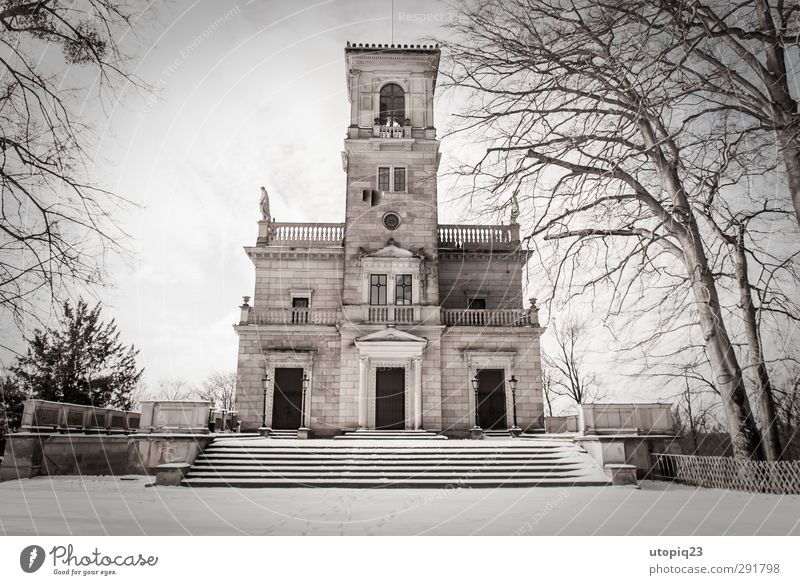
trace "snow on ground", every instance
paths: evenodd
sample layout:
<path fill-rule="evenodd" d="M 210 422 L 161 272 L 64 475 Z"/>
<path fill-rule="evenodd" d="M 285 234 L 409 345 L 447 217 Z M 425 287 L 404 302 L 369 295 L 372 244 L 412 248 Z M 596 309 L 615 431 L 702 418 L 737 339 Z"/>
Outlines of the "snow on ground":
<path fill-rule="evenodd" d="M 71 477 L 61 476 L 0 483 L 0 532 L 6 535 L 215 535 L 238 534 L 277 535 L 407 535 L 426 534 L 459 535 L 477 534 L 486 535 L 782 535 L 800 535 L 800 497 L 752 494 L 731 491 L 699 489 L 656 482 L 644 482 L 641 490 L 625 487 L 525 488 L 433 490 L 267 489 L 148 487 L 153 478 Z"/>

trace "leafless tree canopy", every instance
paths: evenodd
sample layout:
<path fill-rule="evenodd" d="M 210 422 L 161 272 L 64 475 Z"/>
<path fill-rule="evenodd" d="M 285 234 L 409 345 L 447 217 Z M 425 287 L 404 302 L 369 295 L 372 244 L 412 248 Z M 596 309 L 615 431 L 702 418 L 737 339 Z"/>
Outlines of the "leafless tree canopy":
<path fill-rule="evenodd" d="M 235 372 L 214 372 L 203 381 L 202 386 L 198 394 L 201 399 L 211 401 L 212 407 L 227 410 L 233 410 L 234 405 L 237 377 Z"/>
<path fill-rule="evenodd" d="M 135 23 L 134 4 L 112 0 L 82 0 L 74 3 L 57 0 L 0 0 L 0 189 L 2 205 L 0 212 L 0 306 L 19 320 L 34 313 L 37 301 L 58 303 L 67 296 L 72 287 L 90 287 L 103 283 L 102 255 L 110 251 L 119 251 L 123 233 L 112 217 L 127 201 L 97 185 L 92 179 L 93 158 L 90 143 L 90 130 L 81 119 L 79 98 L 89 89 L 107 100 L 111 90 L 126 84 L 142 87 L 128 71 L 117 40 Z M 77 71 L 77 77 L 86 76 L 82 91 L 71 85 L 76 79 L 68 74 Z"/>
<path fill-rule="evenodd" d="M 554 342 L 554 350 L 542 357 L 549 376 L 549 392 L 556 396 L 561 396 L 576 404 L 588 403 L 599 398 L 599 382 L 596 376 L 586 364 L 587 340 L 588 335 L 586 322 L 574 319 L 554 323 L 550 329 Z"/>
<path fill-rule="evenodd" d="M 637 346 L 672 336 L 683 349 L 701 348 L 707 354 L 736 454 L 760 458 L 764 452 L 745 386 L 745 379 L 728 320 L 742 317 L 737 301 L 729 302 L 726 293 L 759 290 L 765 295 L 756 309 L 786 306 L 797 316 L 785 283 L 797 284 L 792 263 L 797 251 L 797 225 L 791 218 L 789 191 L 776 183 L 775 137 L 756 113 L 744 115 L 732 106 L 733 93 L 720 80 L 725 71 L 707 64 L 701 70 L 685 64 L 696 63 L 695 23 L 686 24 L 682 7 L 700 5 L 664 1 L 492 0 L 464 4 L 461 17 L 453 25 L 456 40 L 443 42 L 451 60 L 444 74 L 448 84 L 468 93 L 469 105 L 458 118 L 455 132 L 466 134 L 482 151 L 457 169 L 462 187 L 475 205 L 504 209 L 517 192 L 529 243 L 535 250 L 553 291 L 562 291 L 567 301 L 579 293 L 604 302 L 605 317 L 637 317 Z M 744 242 L 744 255 L 758 267 L 737 279 L 737 242 Z"/>

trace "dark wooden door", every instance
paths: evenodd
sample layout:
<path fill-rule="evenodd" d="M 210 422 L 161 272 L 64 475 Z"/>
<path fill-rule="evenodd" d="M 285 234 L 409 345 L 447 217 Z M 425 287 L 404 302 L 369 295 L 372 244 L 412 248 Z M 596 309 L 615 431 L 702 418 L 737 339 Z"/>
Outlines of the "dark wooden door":
<path fill-rule="evenodd" d="M 504 378 L 504 370 L 492 369 L 483 369 L 477 371 L 478 381 L 478 416 L 480 426 L 484 429 L 507 429 L 506 414 L 506 400 Z"/>
<path fill-rule="evenodd" d="M 298 429 L 301 423 L 302 393 L 302 386 L 303 368 L 276 368 L 274 386 L 272 428 L 277 429 Z"/>
<path fill-rule="evenodd" d="M 405 429 L 405 368 L 376 368 L 376 410 L 375 421 L 376 429 Z"/>

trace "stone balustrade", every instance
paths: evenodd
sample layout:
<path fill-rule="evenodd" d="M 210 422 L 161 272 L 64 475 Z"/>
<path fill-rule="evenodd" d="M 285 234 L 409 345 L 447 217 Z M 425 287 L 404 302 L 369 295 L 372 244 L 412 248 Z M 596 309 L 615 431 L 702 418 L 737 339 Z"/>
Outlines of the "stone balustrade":
<path fill-rule="evenodd" d="M 420 321 L 421 313 L 419 306 L 397 306 L 388 305 L 384 306 L 366 306 L 366 321 L 372 323 L 416 323 Z"/>
<path fill-rule="evenodd" d="M 452 225 L 438 225 L 438 244 L 440 248 L 451 248 L 462 249 L 487 247 L 492 248 L 509 249 L 519 244 L 519 228 L 518 224 L 500 225 L 465 225 L 456 224 Z"/>
<path fill-rule="evenodd" d="M 579 430 L 585 434 L 595 434 L 629 432 L 642 434 L 655 433 L 664 433 L 669 434 L 673 433 L 672 405 L 661 403 L 634 403 L 628 404 L 611 403 L 607 404 L 584 404 L 579 406 Z"/>
<path fill-rule="evenodd" d="M 274 222 L 260 221 L 259 229 L 258 245 L 276 245 L 293 246 L 300 245 L 341 246 L 344 236 L 344 223 L 313 223 L 291 222 Z"/>
<path fill-rule="evenodd" d="M 97 433 L 119 433 L 134 432 L 139 428 L 140 420 L 140 413 L 111 408 L 104 408 L 87 405 L 80 405 L 37 399 L 29 399 L 24 402 L 21 424 L 21 430 L 25 432 L 48 432 L 46 431 Z"/>
<path fill-rule="evenodd" d="M 411 126 L 399 126 L 377 125 L 373 125 L 373 137 L 378 138 L 411 138 Z"/>
<path fill-rule="evenodd" d="M 524 327 L 538 324 L 532 319 L 531 310 L 517 309 L 442 309 L 442 323 L 446 326 L 470 326 L 493 327 Z"/>
<path fill-rule="evenodd" d="M 341 320 L 341 312 L 335 309 L 291 308 L 249 308 L 246 324 L 269 325 L 334 325 Z"/>

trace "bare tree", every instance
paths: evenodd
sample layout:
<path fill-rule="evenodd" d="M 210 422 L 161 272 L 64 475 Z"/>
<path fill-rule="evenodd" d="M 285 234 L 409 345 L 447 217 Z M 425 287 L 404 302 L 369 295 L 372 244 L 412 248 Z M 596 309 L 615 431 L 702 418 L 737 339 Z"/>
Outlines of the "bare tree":
<path fill-rule="evenodd" d="M 757 135 L 768 140 L 770 147 L 765 152 L 777 150 L 783 161 L 796 219 L 800 224 L 800 113 L 798 109 L 796 70 L 797 47 L 800 40 L 800 6 L 795 2 L 760 0 L 745 0 L 734 3 L 724 0 L 651 0 L 616 2 L 612 1 L 603 4 L 653 30 L 665 32 L 669 40 L 659 53 L 664 62 L 682 70 L 686 77 L 686 89 L 708 100 L 706 107 L 734 112 L 746 125 L 740 130 L 752 140 Z M 654 46 L 649 44 L 644 50 L 653 50 Z"/>
<path fill-rule="evenodd" d="M 210 401 L 213 407 L 228 410 L 233 410 L 234 406 L 237 379 L 236 372 L 215 372 L 209 375 L 203 382 L 198 394 L 201 399 Z"/>
<path fill-rule="evenodd" d="M 553 390 L 554 386 L 554 381 L 553 368 L 543 360 L 541 369 L 542 387 L 543 395 L 547 409 L 547 416 L 552 417 L 553 415 L 553 407 L 552 403 L 554 398 L 554 394 Z"/>
<path fill-rule="evenodd" d="M 470 92 L 469 104 L 455 131 L 468 133 L 484 152 L 475 162 L 460 166 L 456 171 L 469 180 L 467 196 L 498 209 L 507 207 L 512 193 L 518 193 L 524 216 L 531 218 L 526 239 L 544 261 L 552 287 L 566 286 L 571 296 L 589 293 L 595 298 L 607 296 L 608 315 L 621 315 L 632 307 L 650 321 L 646 335 L 653 339 L 667 332 L 699 330 L 708 355 L 736 455 L 763 458 L 762 440 L 749 402 L 742 370 L 728 329 L 708 240 L 713 237 L 696 212 L 695 202 L 711 189 L 688 170 L 721 158 L 731 142 L 698 139 L 708 135 L 707 109 L 698 110 L 696 92 L 686 92 L 686 76 L 661 54 L 674 48 L 671 43 L 659 50 L 661 30 L 641 28 L 638 17 L 619 9 L 621 3 L 551 2 L 544 0 L 490 0 L 466 5 L 453 25 L 457 37 L 443 42 L 450 54 L 450 68 L 443 73 L 449 84 Z"/>
<path fill-rule="evenodd" d="M 97 91 L 99 98 L 105 100 L 113 88 L 144 86 L 129 72 L 118 41 L 136 20 L 135 5 L 111 0 L 88 0 L 78 3 L 49 0 L 0 0 L 0 46 L 4 47 L 0 59 L 0 192 L 3 198 L 0 219 L 0 306 L 17 320 L 36 315 L 35 304 L 43 298 L 57 306 L 68 296 L 68 286 L 90 287 L 103 282 L 102 254 L 109 251 L 120 251 L 124 234 L 112 217 L 128 201 L 95 184 L 90 177 L 92 157 L 88 126 L 80 115 L 82 105 L 75 84 Z M 53 48 L 60 48 L 60 58 Z"/>
<path fill-rule="evenodd" d="M 197 389 L 193 388 L 189 382 L 183 379 L 174 378 L 176 379 L 169 379 L 159 380 L 156 390 L 150 395 L 149 399 L 162 400 L 190 400 L 199 398 L 199 393 Z"/>
<path fill-rule="evenodd" d="M 552 333 L 554 344 L 554 351 L 545 355 L 543 360 L 551 378 L 549 382 L 550 387 L 549 394 L 565 397 L 579 405 L 598 398 L 599 386 L 596 375 L 590 371 L 585 362 L 587 334 L 586 323 L 578 320 L 569 320 L 562 323 L 557 322 L 549 328 Z"/>

